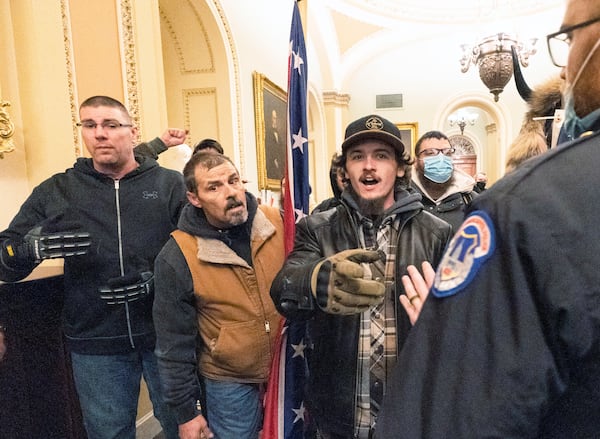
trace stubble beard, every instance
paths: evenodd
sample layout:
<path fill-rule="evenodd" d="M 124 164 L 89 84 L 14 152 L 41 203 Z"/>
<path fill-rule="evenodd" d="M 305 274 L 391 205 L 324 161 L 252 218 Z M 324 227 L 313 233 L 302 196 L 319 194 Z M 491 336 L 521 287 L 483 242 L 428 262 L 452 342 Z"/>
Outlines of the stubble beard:
<path fill-rule="evenodd" d="M 248 217 L 248 212 L 249 211 L 245 210 L 243 212 L 235 213 L 231 216 L 230 223 L 232 227 L 234 227 L 243 224 L 247 221 Z"/>
<path fill-rule="evenodd" d="M 247 208 L 244 208 L 243 211 L 231 213 L 229 220 L 229 224 L 233 227 L 240 225 L 246 222 L 248 218 L 248 212 Z M 227 200 L 226 211 L 226 215 L 229 210 L 243 205 L 241 202 L 234 198 Z"/>

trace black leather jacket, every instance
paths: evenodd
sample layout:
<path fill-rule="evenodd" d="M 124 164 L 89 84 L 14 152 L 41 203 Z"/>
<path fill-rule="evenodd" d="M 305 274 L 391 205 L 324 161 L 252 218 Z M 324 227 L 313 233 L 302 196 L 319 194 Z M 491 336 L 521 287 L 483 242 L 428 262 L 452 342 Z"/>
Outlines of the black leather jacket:
<path fill-rule="evenodd" d="M 271 295 L 279 311 L 287 318 L 308 320 L 309 333 L 315 348 L 308 358 L 310 374 L 306 398 L 310 413 L 322 431 L 348 436 L 352 436 L 354 427 L 356 374 L 360 315 L 341 316 L 326 313 L 320 310 L 311 294 L 310 283 L 313 269 L 324 258 L 344 250 L 360 247 L 357 223 L 344 199 L 337 208 L 306 217 L 297 224 L 295 247 L 271 286 Z M 409 264 L 418 265 L 426 259 L 436 266 L 451 236 L 451 228 L 449 224 L 422 210 L 422 204 L 416 203 L 418 208 L 400 214 L 401 226 L 398 236 L 395 277 L 398 281 L 394 296 L 396 304 L 398 353 L 411 326 L 409 320 L 398 299 L 399 294 L 403 293 L 400 279 Z"/>

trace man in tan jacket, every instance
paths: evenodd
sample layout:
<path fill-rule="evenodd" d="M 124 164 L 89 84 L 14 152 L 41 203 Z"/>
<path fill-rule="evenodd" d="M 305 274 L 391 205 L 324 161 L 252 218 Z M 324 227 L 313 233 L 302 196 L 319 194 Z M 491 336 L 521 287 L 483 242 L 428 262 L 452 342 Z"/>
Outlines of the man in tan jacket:
<path fill-rule="evenodd" d="M 157 258 L 155 266 L 156 294 L 153 312 L 157 335 L 157 354 L 166 397 L 176 416 L 181 439 L 204 437 L 256 439 L 262 422 L 261 390 L 268 377 L 280 317 L 269 295 L 271 283 L 284 262 L 283 223 L 278 209 L 259 205 L 255 197 L 248 193 L 234 164 L 226 156 L 201 152 L 193 155 L 183 170 L 189 203 L 182 212 L 178 227 Z M 202 389 L 199 395 L 199 375 Z M 206 403 L 202 411 L 201 400 Z"/>

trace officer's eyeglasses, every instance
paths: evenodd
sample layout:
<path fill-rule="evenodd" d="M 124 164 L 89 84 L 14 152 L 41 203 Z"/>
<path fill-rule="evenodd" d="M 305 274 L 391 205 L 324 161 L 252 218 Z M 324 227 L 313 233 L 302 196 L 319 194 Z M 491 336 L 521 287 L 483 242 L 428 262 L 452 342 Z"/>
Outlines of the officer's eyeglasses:
<path fill-rule="evenodd" d="M 85 120 L 75 124 L 85 130 L 92 130 L 96 129 L 98 125 L 100 125 L 103 130 L 114 131 L 120 128 L 125 127 L 132 127 L 132 124 L 123 124 L 115 120 L 106 120 L 98 124 L 94 121 L 90 120 Z"/>
<path fill-rule="evenodd" d="M 430 149 L 425 149 L 419 152 L 417 155 L 419 158 L 428 157 L 432 157 L 436 156 L 441 153 L 446 156 L 451 156 L 455 152 L 455 148 L 445 148 L 441 149 L 435 148 L 428 148 Z"/>
<path fill-rule="evenodd" d="M 600 17 L 598 17 L 572 26 L 564 28 L 557 32 L 547 35 L 547 46 L 552 62 L 558 67 L 565 67 L 567 63 L 572 33 L 573 31 L 590 25 L 600 21 Z"/>

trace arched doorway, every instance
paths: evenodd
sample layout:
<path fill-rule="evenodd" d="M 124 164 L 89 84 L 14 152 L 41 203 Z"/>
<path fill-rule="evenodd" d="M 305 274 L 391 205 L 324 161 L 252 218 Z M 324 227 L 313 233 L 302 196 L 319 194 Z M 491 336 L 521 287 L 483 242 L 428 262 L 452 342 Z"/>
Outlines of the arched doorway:
<path fill-rule="evenodd" d="M 470 175 L 474 177 L 478 170 L 477 161 L 477 155 L 474 144 L 469 137 L 459 134 L 455 135 L 450 135 L 449 138 L 450 143 L 455 149 L 453 160 L 455 166 Z"/>
<path fill-rule="evenodd" d="M 471 142 L 475 156 L 475 170 L 470 163 L 471 158 L 467 157 L 468 169 L 472 169 L 465 171 L 474 176 L 478 172 L 485 172 L 488 176 L 491 184 L 504 175 L 504 166 L 509 137 L 512 127 L 508 111 L 502 103 L 494 103 L 490 97 L 482 94 L 470 93 L 451 98 L 449 101 L 441 104 L 435 119 L 438 126 L 442 127 L 442 131 L 450 137 L 455 136 L 464 136 Z M 462 132 L 460 127 L 455 123 L 451 126 L 449 117 L 463 111 L 477 114 L 476 123 L 465 125 Z M 459 165 L 463 166 L 464 157 Z"/>

